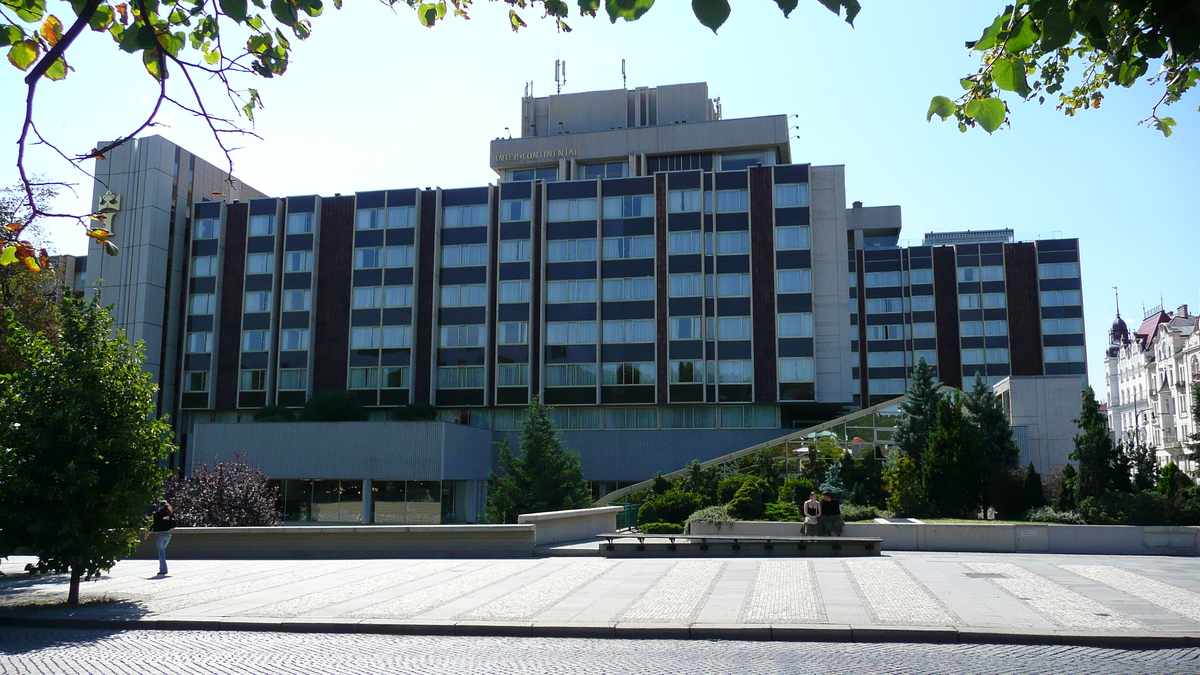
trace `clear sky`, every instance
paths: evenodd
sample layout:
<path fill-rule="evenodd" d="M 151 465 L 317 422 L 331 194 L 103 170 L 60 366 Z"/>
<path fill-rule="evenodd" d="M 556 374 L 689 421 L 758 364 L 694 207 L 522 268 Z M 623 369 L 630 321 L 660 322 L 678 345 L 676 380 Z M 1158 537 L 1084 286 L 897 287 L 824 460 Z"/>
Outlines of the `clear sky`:
<path fill-rule="evenodd" d="M 1093 384 L 1103 389 L 1102 354 L 1114 312 L 1113 286 L 1120 286 L 1124 318 L 1136 326 L 1146 305 L 1200 307 L 1200 118 L 1197 91 L 1169 111 L 1180 123 L 1173 138 L 1137 125 L 1158 97 L 1148 84 L 1111 92 L 1103 107 L 1068 119 L 1052 107 L 1013 101 L 1014 125 L 990 136 L 978 130 L 961 135 L 951 123 L 925 122 L 924 114 L 932 95 L 958 96 L 958 79 L 978 67 L 962 43 L 975 38 L 1004 5 L 990 0 L 866 0 L 853 29 L 813 0 L 803 0 L 787 21 L 770 0 L 738 4 L 718 36 L 693 19 L 689 2 L 662 0 L 635 24 L 575 17 L 567 35 L 529 10 L 523 14 L 530 27 L 515 35 L 507 29 L 506 6 L 479 1 L 470 21 L 452 20 L 426 30 L 405 5 L 394 12 L 378 3 L 350 3 L 315 20 L 313 37 L 295 45 L 293 64 L 283 78 L 241 84 L 258 87 L 266 103 L 253 130 L 263 138 L 235 138 L 235 175 L 270 195 L 335 194 L 386 188 L 483 186 L 497 178 L 488 167 L 488 142 L 520 124 L 520 98 L 528 81 L 539 96 L 554 92 L 554 59 L 568 62 L 566 92 L 621 88 L 620 59 L 626 59 L 629 87 L 707 81 L 727 118 L 794 113 L 793 162 L 846 165 L 847 200 L 903 208 L 904 238 L 915 241 L 931 230 L 1014 228 L 1019 238 L 1078 237 L 1081 243 L 1090 373 Z M 129 133 L 148 113 L 156 88 L 136 58 L 118 51 L 108 37 L 86 31 L 72 51 L 68 80 L 40 85 L 36 112 L 40 130 L 69 154 L 85 152 L 97 141 Z M 222 158 L 205 127 L 178 109 L 170 109 L 154 131 L 220 165 Z M 32 168 L 53 179 L 81 182 L 79 199 L 62 198 L 60 210 L 89 211 L 90 180 L 44 150 L 31 157 Z M 23 110 L 23 96 L 11 95 L 0 101 L 0 131 L 15 143 Z M 51 239 L 61 252 L 82 253 L 86 245 L 77 228 L 51 224 Z M 14 143 L 0 146 L 3 184 L 16 182 Z M 23 91 L 17 70 L 0 67 L 6 91 Z M 51 0 L 51 11 L 69 17 L 65 1 Z"/>

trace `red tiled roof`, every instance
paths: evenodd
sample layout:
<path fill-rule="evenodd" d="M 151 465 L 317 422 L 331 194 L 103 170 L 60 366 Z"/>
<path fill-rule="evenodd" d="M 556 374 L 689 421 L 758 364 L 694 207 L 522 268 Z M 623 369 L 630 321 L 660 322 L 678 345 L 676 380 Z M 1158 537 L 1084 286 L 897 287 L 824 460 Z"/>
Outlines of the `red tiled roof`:
<path fill-rule="evenodd" d="M 1154 335 L 1155 328 L 1161 323 L 1168 320 L 1168 315 L 1163 310 L 1154 315 L 1145 319 L 1139 328 L 1135 332 L 1135 334 L 1144 336 L 1148 338 Z"/>

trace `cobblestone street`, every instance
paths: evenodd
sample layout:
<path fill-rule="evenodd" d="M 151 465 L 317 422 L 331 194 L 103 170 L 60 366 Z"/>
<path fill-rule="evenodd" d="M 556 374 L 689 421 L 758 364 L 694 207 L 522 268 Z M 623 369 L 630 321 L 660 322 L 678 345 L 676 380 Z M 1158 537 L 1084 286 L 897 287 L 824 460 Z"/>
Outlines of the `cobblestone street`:
<path fill-rule="evenodd" d="M 1058 675 L 1111 674 L 1193 674 L 1200 670 L 1200 649 L 1129 651 L 1076 647 L 984 645 L 876 644 L 618 640 L 356 635 L 304 635 L 287 633 L 166 631 L 39 630 L 16 628 L 0 632 L 0 673 L 41 674 L 109 673 L 118 675 L 205 673 L 378 675 L 382 673 L 459 674 L 478 675 L 520 673 L 524 675 L 711 673 L 749 675 L 773 673 L 936 674 L 989 674 L 1054 673 Z"/>

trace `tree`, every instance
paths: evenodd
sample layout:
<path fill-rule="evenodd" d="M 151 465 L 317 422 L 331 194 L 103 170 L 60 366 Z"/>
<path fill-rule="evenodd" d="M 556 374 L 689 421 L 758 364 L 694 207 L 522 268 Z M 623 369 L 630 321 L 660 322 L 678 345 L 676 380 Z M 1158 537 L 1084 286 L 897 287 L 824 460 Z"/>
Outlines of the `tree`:
<path fill-rule="evenodd" d="M 1023 500 L 1025 509 L 1034 509 L 1042 507 L 1046 505 L 1046 501 L 1044 496 L 1041 477 L 1031 461 L 1026 470 L 1022 483 Z"/>
<path fill-rule="evenodd" d="M 23 246 L 13 248 L 11 260 L 0 256 L 0 308 L 11 310 L 19 323 L 32 333 L 40 332 L 55 340 L 60 329 L 59 302 L 64 293 L 62 276 L 39 274 L 43 267 L 50 267 L 49 254 L 43 249 L 36 255 L 31 254 L 41 234 L 36 226 L 25 230 L 24 236 L 31 241 L 23 241 Z M 21 208 L 25 193 L 18 186 L 0 189 L 0 223 L 22 222 L 28 218 L 28 208 Z M 7 321 L 0 321 L 0 373 L 13 373 L 22 369 L 16 346 L 8 341 Z M 37 205 L 45 205 L 57 195 L 53 188 L 41 188 L 34 192 Z M 21 259 L 16 258 L 18 249 L 27 254 Z"/>
<path fill-rule="evenodd" d="M 1018 465 L 1020 450 L 1014 440 L 1013 433 L 1008 421 L 1008 417 L 999 399 L 988 385 L 981 375 L 977 373 L 971 391 L 965 395 L 964 403 L 978 432 L 988 467 L 1013 467 Z"/>
<path fill-rule="evenodd" d="M 841 464 L 831 464 L 828 469 L 824 480 L 820 486 L 820 490 L 822 494 L 829 493 L 832 497 L 841 501 L 848 499 L 850 495 L 845 489 L 841 475 Z"/>
<path fill-rule="evenodd" d="M 26 569 L 35 573 L 71 573 L 68 604 L 78 604 L 80 579 L 95 576 L 138 547 L 138 530 L 148 524 L 148 509 L 161 490 L 166 471 L 160 464 L 174 450 L 167 422 L 153 418 L 155 388 L 142 368 L 141 345 L 131 347 L 119 331 L 114 336 L 109 312 L 95 298 L 88 302 L 68 298 L 62 303 L 62 332 L 58 343 L 31 333 L 9 316 L 10 338 L 16 341 L 25 366 L 22 372 L 0 376 L 0 507 L 0 558 L 23 548 L 39 558 Z"/>
<path fill-rule="evenodd" d="M 494 523 L 516 522 L 517 516 L 528 513 L 584 508 L 590 505 L 588 485 L 583 477 L 578 454 L 563 447 L 560 439 L 549 418 L 548 410 L 536 396 L 528 408 L 520 440 L 520 456 L 513 456 L 506 438 L 498 443 L 500 474 L 491 473 L 488 482 L 487 521 Z"/>
<path fill-rule="evenodd" d="M 1158 115 L 1160 106 L 1174 104 L 1200 80 L 1200 4 L 1187 0 L 1017 0 L 1005 8 L 974 42 L 967 42 L 967 48 L 979 54 L 982 64 L 977 72 L 960 80 L 964 92 L 956 101 L 944 96 L 933 97 L 926 117 L 955 118 L 961 131 L 977 125 L 991 133 L 1007 122 L 1009 107 L 999 96 L 1003 90 L 1025 101 L 1058 95 L 1058 109 L 1070 116 L 1081 110 L 1100 107 L 1107 89 L 1113 85 L 1130 88 L 1155 67 L 1149 82 L 1161 88 L 1161 96 L 1143 122 L 1170 137 L 1176 120 Z M 1066 81 L 1072 65 L 1076 65 L 1081 78 L 1073 84 Z"/>
<path fill-rule="evenodd" d="M 929 503 L 925 490 L 920 468 L 915 460 L 909 454 L 897 454 L 889 457 L 888 465 L 884 473 L 884 478 L 888 486 L 889 493 L 886 501 L 887 509 L 901 517 L 922 516 L 929 510 Z"/>
<path fill-rule="evenodd" d="M 920 468 L 928 436 L 933 427 L 939 396 L 939 384 L 935 379 L 932 368 L 922 356 L 913 369 L 912 382 L 907 391 L 908 399 L 899 405 L 900 417 L 897 423 L 893 438 L 897 452 L 910 456 Z"/>
<path fill-rule="evenodd" d="M 1077 508 L 1076 493 L 1078 478 L 1077 472 L 1072 464 L 1066 464 L 1063 468 L 1061 475 L 1061 481 L 1059 487 L 1059 493 L 1053 505 L 1054 509 L 1058 511 L 1073 511 Z"/>
<path fill-rule="evenodd" d="M 982 503 L 984 456 L 977 432 L 963 412 L 963 401 L 960 395 L 941 397 L 938 402 L 934 427 L 929 435 L 921 466 L 925 491 L 935 512 L 944 516 L 970 518 L 977 513 Z"/>
<path fill-rule="evenodd" d="M 172 476 L 167 483 L 164 498 L 172 505 L 177 524 L 186 527 L 223 527 L 274 526 L 281 522 L 278 488 L 271 486 L 267 477 L 258 467 L 250 467 L 244 457 L 235 456 L 235 460 L 215 463 L 212 468 L 201 466 L 190 478 L 179 475 Z"/>
<path fill-rule="evenodd" d="M 1092 388 L 1088 386 L 1082 391 L 1082 405 L 1080 417 L 1074 420 L 1081 433 L 1074 438 L 1074 450 L 1069 457 L 1079 463 L 1076 488 L 1074 496 L 1078 503 L 1089 497 L 1100 496 L 1105 490 L 1114 488 L 1113 478 L 1118 460 L 1118 454 L 1109 433 L 1105 416 L 1101 413 Z"/>
<path fill-rule="evenodd" d="M 253 420 L 256 422 L 292 422 L 296 421 L 296 416 L 295 412 L 285 406 L 279 405 L 268 405 L 254 413 Z"/>
<path fill-rule="evenodd" d="M 1128 460 L 1124 463 L 1130 468 L 1132 483 L 1130 487 L 1135 491 L 1142 491 L 1155 489 L 1160 473 L 1155 449 L 1143 443 L 1129 443 L 1123 445 L 1122 453 Z"/>

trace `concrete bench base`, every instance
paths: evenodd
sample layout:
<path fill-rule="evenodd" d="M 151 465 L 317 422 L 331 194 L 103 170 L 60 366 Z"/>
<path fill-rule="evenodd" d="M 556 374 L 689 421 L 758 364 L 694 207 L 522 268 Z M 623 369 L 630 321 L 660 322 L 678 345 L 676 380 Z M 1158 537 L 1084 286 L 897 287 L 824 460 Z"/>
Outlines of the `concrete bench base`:
<path fill-rule="evenodd" d="M 757 537 L 674 535 L 633 535 L 610 538 L 606 543 L 600 544 L 600 555 L 607 557 L 856 557 L 880 555 L 881 540 L 877 538 L 823 537 Z"/>

